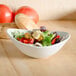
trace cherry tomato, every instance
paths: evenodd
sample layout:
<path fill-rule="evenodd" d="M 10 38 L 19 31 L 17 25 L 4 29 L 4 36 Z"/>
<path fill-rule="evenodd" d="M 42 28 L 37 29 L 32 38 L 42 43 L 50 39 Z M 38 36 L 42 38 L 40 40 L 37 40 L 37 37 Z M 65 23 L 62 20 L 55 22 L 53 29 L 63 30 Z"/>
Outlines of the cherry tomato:
<path fill-rule="evenodd" d="M 30 42 L 26 39 L 22 41 L 25 43 L 28 44 Z"/>
<path fill-rule="evenodd" d="M 23 43 L 24 43 L 25 38 L 24 37 L 20 38 L 18 36 L 17 40 Z"/>
<path fill-rule="evenodd" d="M 18 36 L 17 40 L 20 41 L 20 38 Z"/>
<path fill-rule="evenodd" d="M 23 40 L 22 39 L 18 40 L 23 43 Z"/>
<path fill-rule="evenodd" d="M 33 44 L 34 43 L 34 39 L 30 39 L 29 42 L 31 44 Z"/>
<path fill-rule="evenodd" d="M 14 15 L 12 11 L 8 6 L 1 4 L 0 5 L 0 23 L 11 23 L 13 20 L 13 15 Z"/>
<path fill-rule="evenodd" d="M 28 6 L 23 6 L 19 8 L 15 13 L 15 15 L 21 13 L 22 13 L 28 16 L 36 23 L 39 21 L 39 16 L 37 12 L 32 8 Z"/>

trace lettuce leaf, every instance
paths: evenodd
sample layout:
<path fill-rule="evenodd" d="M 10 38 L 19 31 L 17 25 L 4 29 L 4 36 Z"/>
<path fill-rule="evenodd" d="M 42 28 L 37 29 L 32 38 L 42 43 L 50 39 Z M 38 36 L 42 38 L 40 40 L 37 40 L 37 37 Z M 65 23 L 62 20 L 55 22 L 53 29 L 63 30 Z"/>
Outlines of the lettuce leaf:
<path fill-rule="evenodd" d="M 42 40 L 42 45 L 45 46 L 50 46 L 51 44 L 52 39 L 55 37 L 55 34 L 48 34 L 48 32 L 44 32 L 44 40 Z"/>
<path fill-rule="evenodd" d="M 47 46 L 51 45 L 51 41 L 50 36 L 47 36 L 47 38 L 46 36 L 44 40 L 42 40 L 42 44 L 43 46 Z"/>
<path fill-rule="evenodd" d="M 12 34 L 15 39 L 20 38 L 20 40 L 23 36 L 24 38 L 24 33 L 22 31 L 22 33 L 18 31 L 14 31 L 16 32 L 12 32 Z"/>
<path fill-rule="evenodd" d="M 51 33 L 48 31 L 44 31 L 46 32 L 42 32 L 43 37 L 45 38 L 47 36 L 49 36 L 47 35 Z"/>

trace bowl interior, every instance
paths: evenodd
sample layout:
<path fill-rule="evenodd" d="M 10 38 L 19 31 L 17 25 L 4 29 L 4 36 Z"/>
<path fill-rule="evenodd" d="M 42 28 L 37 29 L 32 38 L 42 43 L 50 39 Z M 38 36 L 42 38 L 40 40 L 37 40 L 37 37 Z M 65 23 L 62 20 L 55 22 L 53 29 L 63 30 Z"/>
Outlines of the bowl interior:
<path fill-rule="evenodd" d="M 9 29 L 8 28 L 7 33 L 11 39 L 12 38 L 15 39 L 17 41 L 13 36 L 13 34 L 11 33 L 19 31 L 21 34 L 23 32 L 24 33 L 33 31 L 31 30 L 19 29 Z M 70 38 L 70 34 L 66 32 L 58 31 L 54 31 L 57 32 L 58 36 L 59 34 L 62 39 L 61 40 L 61 42 Z M 53 32 L 52 31 L 52 33 L 53 33 Z M 57 42 L 57 44 L 58 44 L 58 43 Z M 28 44 L 27 43 L 27 45 L 28 45 Z M 55 45 L 55 44 L 54 43 L 54 45 Z"/>

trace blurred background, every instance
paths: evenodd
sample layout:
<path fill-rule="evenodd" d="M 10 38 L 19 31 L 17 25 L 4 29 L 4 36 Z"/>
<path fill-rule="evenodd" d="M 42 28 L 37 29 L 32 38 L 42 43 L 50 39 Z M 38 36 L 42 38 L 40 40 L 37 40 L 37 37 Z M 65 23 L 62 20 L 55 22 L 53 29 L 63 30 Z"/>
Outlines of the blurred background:
<path fill-rule="evenodd" d="M 49 19 L 54 20 L 58 19 L 59 20 L 64 20 L 62 19 L 69 20 L 75 20 L 76 18 L 76 0 L 0 0 L 0 4 L 5 4 L 9 6 L 14 10 L 15 9 L 17 9 L 21 6 L 25 5 L 30 6 L 35 9 L 38 13 L 40 17 L 40 20 L 48 20 Z"/>

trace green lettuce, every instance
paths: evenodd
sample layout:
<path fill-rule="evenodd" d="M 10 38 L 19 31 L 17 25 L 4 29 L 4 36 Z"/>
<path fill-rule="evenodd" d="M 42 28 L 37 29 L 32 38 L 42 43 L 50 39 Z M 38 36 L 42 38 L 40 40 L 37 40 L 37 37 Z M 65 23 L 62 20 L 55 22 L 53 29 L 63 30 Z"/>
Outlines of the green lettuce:
<path fill-rule="evenodd" d="M 22 31 L 22 33 L 18 31 L 14 31 L 16 32 L 12 32 L 12 34 L 15 39 L 19 38 L 20 39 L 24 37 L 24 33 Z"/>
<path fill-rule="evenodd" d="M 42 45 L 45 46 L 50 46 L 51 44 L 52 39 L 55 37 L 55 34 L 50 33 L 47 31 L 42 33 L 44 34 L 43 35 L 44 39 L 42 41 Z"/>

